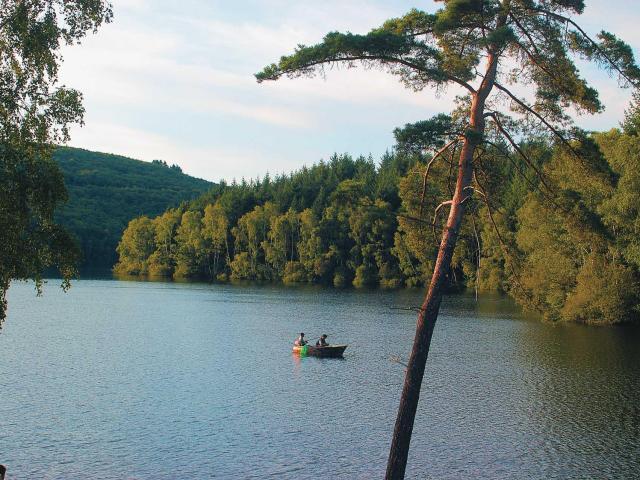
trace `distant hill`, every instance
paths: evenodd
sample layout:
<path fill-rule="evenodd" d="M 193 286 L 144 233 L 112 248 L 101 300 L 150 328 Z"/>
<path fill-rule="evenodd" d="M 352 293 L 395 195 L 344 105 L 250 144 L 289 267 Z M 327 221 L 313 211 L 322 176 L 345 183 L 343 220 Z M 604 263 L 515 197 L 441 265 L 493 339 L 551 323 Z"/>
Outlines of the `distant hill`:
<path fill-rule="evenodd" d="M 157 216 L 170 207 L 175 207 L 183 201 L 192 200 L 208 190 L 215 184 L 184 174 L 178 166 L 169 166 L 163 161 L 145 162 L 121 156 L 65 147 L 59 147 L 53 156 L 63 171 L 70 199 L 56 214 L 56 220 L 77 236 L 84 255 L 83 268 L 105 268 L 113 266 L 117 260 L 115 249 L 124 230 L 130 220 L 140 215 Z"/>

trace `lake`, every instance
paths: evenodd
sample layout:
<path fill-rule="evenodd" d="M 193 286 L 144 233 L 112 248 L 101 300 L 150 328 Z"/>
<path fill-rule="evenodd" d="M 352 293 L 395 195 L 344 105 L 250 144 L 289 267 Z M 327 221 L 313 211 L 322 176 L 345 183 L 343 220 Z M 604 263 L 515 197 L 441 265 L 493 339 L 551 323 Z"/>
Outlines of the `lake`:
<path fill-rule="evenodd" d="M 8 466 L 8 479 L 153 479 L 252 478 L 297 479 L 319 477 L 343 479 L 383 478 L 405 368 L 389 357 L 408 357 L 415 327 L 415 313 L 409 309 L 420 304 L 422 291 L 344 291 L 311 287 L 245 286 L 103 280 L 80 280 L 65 295 L 52 280 L 38 299 L 31 284 L 17 283 L 10 288 L 8 317 L 0 334 L 0 462 Z M 640 332 L 636 329 L 546 325 L 523 315 L 510 299 L 493 295 L 456 295 L 446 298 L 435 330 L 413 436 L 406 478 L 637 478 L 640 474 Z M 294 357 L 290 347 L 300 330 L 313 339 L 326 332 L 330 343 L 349 343 L 344 360 Z"/>

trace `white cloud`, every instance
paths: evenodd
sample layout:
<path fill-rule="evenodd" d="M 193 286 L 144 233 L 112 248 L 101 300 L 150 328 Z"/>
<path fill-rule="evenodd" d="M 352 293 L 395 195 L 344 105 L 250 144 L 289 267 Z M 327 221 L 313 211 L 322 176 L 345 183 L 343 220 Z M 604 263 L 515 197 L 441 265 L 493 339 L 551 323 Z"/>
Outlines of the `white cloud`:
<path fill-rule="evenodd" d="M 90 126 L 74 129 L 71 146 L 131 157 L 146 161 L 161 159 L 171 164 L 178 163 L 186 174 L 216 182 L 222 179 L 243 178 L 250 178 L 263 175 L 277 159 L 261 152 L 239 146 L 233 148 L 197 147 L 180 143 L 169 137 L 151 133 L 147 131 L 110 123 L 91 122 Z M 132 151 L 137 153 L 132 155 Z"/>
<path fill-rule="evenodd" d="M 104 26 L 97 35 L 88 37 L 82 46 L 66 49 L 62 80 L 84 92 L 87 109 L 86 128 L 74 130 L 73 144 L 150 160 L 156 157 L 179 163 L 187 172 L 213 179 L 239 177 L 253 172 L 280 171 L 317 160 L 318 150 L 300 148 L 301 141 L 287 147 L 292 136 L 326 141 L 326 152 L 351 144 L 359 152 L 368 153 L 373 142 L 360 140 L 388 138 L 393 127 L 451 109 L 454 96 L 462 91 L 455 87 L 439 97 L 431 90 L 415 93 L 404 88 L 395 77 L 372 69 L 327 69 L 326 78 L 299 79 L 257 84 L 252 74 L 290 51 L 299 43 L 315 43 L 331 30 L 366 32 L 391 16 L 400 15 L 413 6 L 405 0 L 387 3 L 364 0 L 339 0 L 315 1 L 265 0 L 259 3 L 235 2 L 186 0 L 182 3 L 141 0 L 116 0 L 114 24 Z M 630 42 L 640 42 L 635 16 L 611 7 L 611 3 L 633 5 L 627 0 L 590 5 L 584 19 L 590 31 L 594 31 L 606 12 L 608 26 Z M 577 120 L 589 128 L 604 128 L 617 125 L 629 95 L 617 89 L 613 80 L 607 82 L 598 78 L 596 82 L 608 111 L 598 116 Z M 195 148 L 185 136 L 185 122 L 197 117 L 199 122 L 214 122 L 223 132 L 214 141 L 203 137 Z M 240 135 L 224 135 L 224 128 L 249 129 L 256 135 L 251 145 L 278 145 L 279 156 L 232 143 Z M 421 8 L 432 8 L 433 4 L 425 1 Z"/>
<path fill-rule="evenodd" d="M 102 38 L 90 38 L 82 48 L 67 48 L 64 53 L 66 60 L 61 77 L 61 81 L 77 87 L 83 92 L 87 101 L 103 105 L 137 106 L 142 109 L 159 104 L 169 105 L 178 110 L 207 111 L 239 116 L 266 123 L 298 128 L 311 126 L 311 122 L 307 114 L 276 106 L 257 103 L 252 99 L 232 100 L 229 90 L 259 89 L 252 76 L 216 69 L 209 66 L 185 63 L 181 59 L 182 53 L 188 50 L 183 39 L 176 35 L 168 34 L 159 39 L 157 33 L 146 32 L 143 28 L 136 32 L 121 28 L 106 31 Z"/>

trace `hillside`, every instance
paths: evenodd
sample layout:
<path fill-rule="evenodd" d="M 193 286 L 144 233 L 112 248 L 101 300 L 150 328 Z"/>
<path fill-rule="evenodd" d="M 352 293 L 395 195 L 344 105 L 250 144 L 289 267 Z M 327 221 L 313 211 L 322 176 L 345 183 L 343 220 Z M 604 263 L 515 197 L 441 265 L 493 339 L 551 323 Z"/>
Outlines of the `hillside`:
<path fill-rule="evenodd" d="M 84 256 L 83 268 L 100 268 L 111 267 L 117 260 L 115 249 L 123 231 L 130 219 L 143 215 L 156 216 L 170 207 L 178 206 L 182 201 L 194 199 L 213 186 L 210 182 L 183 174 L 179 167 L 156 161 L 152 163 L 131 159 L 126 157 L 61 146 L 53 155 L 63 172 L 70 199 L 56 214 L 56 220 L 76 235 L 82 248 Z"/>

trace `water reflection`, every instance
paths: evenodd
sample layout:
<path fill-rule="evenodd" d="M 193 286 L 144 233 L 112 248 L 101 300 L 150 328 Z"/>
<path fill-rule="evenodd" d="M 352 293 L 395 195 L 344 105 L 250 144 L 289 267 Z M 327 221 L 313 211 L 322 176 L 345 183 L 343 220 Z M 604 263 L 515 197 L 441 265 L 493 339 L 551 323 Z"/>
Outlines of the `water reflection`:
<path fill-rule="evenodd" d="M 423 291 L 338 291 L 313 287 L 246 286 L 101 280 L 76 282 L 68 295 L 51 288 L 36 300 L 30 285 L 16 284 L 9 291 L 9 317 L 0 336 L 0 392 L 12 392 L 0 400 L 0 453 L 13 478 L 251 478 L 379 478 L 383 474 L 405 368 L 388 360 L 395 355 L 407 359 L 415 327 L 415 312 L 403 309 L 420 304 Z M 483 295 L 477 304 L 471 295 L 446 297 L 434 337 L 415 426 L 407 478 L 637 478 L 639 447 L 640 363 L 638 330 L 546 325 L 527 318 L 505 297 Z M 332 339 L 349 344 L 343 360 L 293 356 L 290 345 L 299 332 L 331 332 Z"/>
<path fill-rule="evenodd" d="M 540 462 L 568 463 L 561 472 L 568 475 L 577 470 L 582 476 L 632 478 L 638 474 L 640 449 L 640 390 L 638 386 L 638 367 L 640 363 L 640 331 L 636 328 L 603 328 L 568 325 L 546 325 L 542 328 L 535 324 L 525 326 L 520 330 L 519 353 L 522 357 L 522 385 L 527 393 L 527 412 L 531 428 L 535 431 L 536 444 L 530 454 Z"/>

